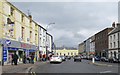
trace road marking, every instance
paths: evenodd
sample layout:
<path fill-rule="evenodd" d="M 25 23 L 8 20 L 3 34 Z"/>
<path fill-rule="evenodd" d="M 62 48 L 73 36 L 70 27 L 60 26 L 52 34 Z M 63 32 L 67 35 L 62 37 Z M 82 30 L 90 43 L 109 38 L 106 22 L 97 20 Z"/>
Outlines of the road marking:
<path fill-rule="evenodd" d="M 104 72 L 99 72 L 102 73 L 111 73 L 113 71 L 102 71 Z"/>
<path fill-rule="evenodd" d="M 31 75 L 36 75 L 36 73 L 35 72 L 31 72 Z"/>

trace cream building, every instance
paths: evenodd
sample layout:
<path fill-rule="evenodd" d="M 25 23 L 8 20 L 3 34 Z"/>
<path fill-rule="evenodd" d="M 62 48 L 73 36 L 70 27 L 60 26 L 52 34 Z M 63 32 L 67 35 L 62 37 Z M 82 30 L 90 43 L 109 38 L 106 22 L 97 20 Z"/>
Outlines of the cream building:
<path fill-rule="evenodd" d="M 13 5 L 5 0 L 0 0 L 0 61 L 4 60 L 5 64 L 10 63 L 10 59 L 12 54 L 15 52 L 19 55 L 19 62 L 22 62 L 22 57 L 25 53 L 26 56 L 28 56 L 32 53 L 36 54 L 35 55 L 35 59 L 38 58 L 39 53 L 38 46 L 38 30 L 39 26 L 36 22 L 32 20 L 32 16 L 30 15 L 28 15 L 28 16 L 21 11 Z M 5 2 L 2 2 L 3 1 Z"/>
<path fill-rule="evenodd" d="M 65 49 L 59 50 L 54 50 L 55 55 L 57 55 L 62 56 L 60 55 L 67 56 L 73 56 L 78 55 L 78 50 L 69 50 L 71 49 L 68 50 L 64 48 Z"/>

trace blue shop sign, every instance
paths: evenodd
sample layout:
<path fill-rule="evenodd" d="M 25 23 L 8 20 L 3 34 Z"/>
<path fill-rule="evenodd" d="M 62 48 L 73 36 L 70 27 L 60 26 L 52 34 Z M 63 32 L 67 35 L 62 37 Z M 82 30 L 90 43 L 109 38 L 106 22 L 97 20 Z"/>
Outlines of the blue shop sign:
<path fill-rule="evenodd" d="M 3 58 L 4 62 L 7 61 L 7 52 L 8 48 L 6 47 L 4 47 L 3 50 Z"/>
<path fill-rule="evenodd" d="M 29 52 L 35 52 L 35 50 L 31 49 L 30 48 Z"/>
<path fill-rule="evenodd" d="M 8 46 L 8 50 L 15 50 L 15 51 L 20 49 L 17 48 L 9 47 Z"/>
<path fill-rule="evenodd" d="M 5 43 L 8 47 L 11 43 L 11 41 L 10 40 L 6 40 Z"/>

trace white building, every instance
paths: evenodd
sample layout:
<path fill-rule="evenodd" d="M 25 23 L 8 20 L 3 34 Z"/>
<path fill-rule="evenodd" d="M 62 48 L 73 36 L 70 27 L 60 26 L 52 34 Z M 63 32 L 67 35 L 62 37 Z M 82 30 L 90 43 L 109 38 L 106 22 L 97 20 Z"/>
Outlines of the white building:
<path fill-rule="evenodd" d="M 109 52 L 108 57 L 108 58 L 112 58 L 115 57 L 113 58 L 118 58 L 118 51 L 120 51 L 120 41 L 119 43 L 120 39 L 120 24 L 117 24 L 117 26 L 114 22 L 113 25 L 114 29 L 110 32 L 109 31 L 108 37 L 109 35 L 109 49 L 108 54 Z"/>
<path fill-rule="evenodd" d="M 48 32 L 47 35 L 47 41 L 46 39 L 47 43 L 46 42 L 48 52 L 52 52 L 52 48 L 53 40 L 52 34 L 51 36 Z"/>
<path fill-rule="evenodd" d="M 39 48 L 40 52 L 42 55 L 46 54 L 46 29 L 41 26 L 39 26 L 39 41 L 38 39 L 39 43 Z"/>

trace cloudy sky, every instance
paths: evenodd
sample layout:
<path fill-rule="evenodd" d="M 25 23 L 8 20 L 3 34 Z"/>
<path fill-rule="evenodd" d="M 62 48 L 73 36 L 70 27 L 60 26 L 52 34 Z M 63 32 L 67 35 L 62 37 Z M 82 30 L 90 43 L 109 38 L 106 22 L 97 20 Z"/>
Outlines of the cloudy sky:
<path fill-rule="evenodd" d="M 13 4 L 27 15 L 29 9 L 31 13 L 33 17 L 33 18 L 36 22 L 40 24 L 44 27 L 45 27 L 50 23 L 55 22 L 55 24 L 49 26 L 48 31 L 49 33 L 53 35 L 55 43 L 58 46 L 62 46 L 64 45 L 70 47 L 77 47 L 77 45 L 85 40 L 96 33 L 108 27 L 111 27 L 111 25 L 114 21 L 117 22 L 118 16 L 118 5 L 117 0 L 108 0 L 112 2 L 103 1 L 103 2 L 95 2 L 95 0 L 91 0 L 94 2 L 91 2 L 86 0 L 86 2 L 78 2 L 74 2 L 73 0 L 67 1 L 69 0 L 64 0 L 67 2 L 59 2 L 52 2 L 55 0 L 51 0 L 51 2 L 33 2 L 12 2 L 12 4 Z M 46 1 L 48 0 L 44 0 Z M 113 3 L 112 1 L 114 1 Z"/>

